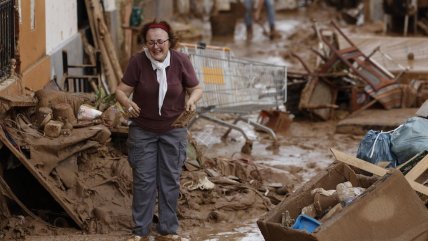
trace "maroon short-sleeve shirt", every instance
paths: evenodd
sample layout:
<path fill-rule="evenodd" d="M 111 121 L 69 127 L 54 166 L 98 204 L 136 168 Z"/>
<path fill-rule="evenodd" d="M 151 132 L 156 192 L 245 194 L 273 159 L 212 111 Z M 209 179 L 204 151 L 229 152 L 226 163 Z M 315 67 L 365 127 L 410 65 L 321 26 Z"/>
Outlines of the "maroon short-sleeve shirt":
<path fill-rule="evenodd" d="M 184 110 L 186 92 L 184 88 L 190 88 L 195 87 L 199 83 L 192 65 L 187 55 L 170 49 L 170 66 L 166 68 L 167 81 L 168 87 L 161 111 L 161 115 L 159 115 L 158 106 L 158 98 L 159 84 L 156 75 L 156 70 L 153 70 L 151 63 L 143 51 L 138 53 L 131 58 L 123 76 L 122 82 L 130 86 L 134 87 L 133 100 L 141 109 L 139 117 L 131 119 L 138 125 L 145 130 L 160 133 L 167 131 L 172 129 L 171 125 L 174 121 Z"/>

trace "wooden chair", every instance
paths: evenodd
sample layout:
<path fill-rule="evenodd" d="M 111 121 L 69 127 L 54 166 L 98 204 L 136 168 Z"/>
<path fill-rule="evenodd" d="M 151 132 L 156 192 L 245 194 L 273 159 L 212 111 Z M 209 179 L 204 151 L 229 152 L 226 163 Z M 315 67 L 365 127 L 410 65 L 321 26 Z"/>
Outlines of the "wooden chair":
<path fill-rule="evenodd" d="M 70 92 L 84 92 L 88 93 L 92 92 L 97 91 L 101 81 L 101 65 L 100 58 L 101 60 L 100 51 L 95 51 L 95 64 L 93 65 L 88 64 L 76 65 L 70 65 L 68 62 L 68 56 L 67 51 L 63 50 L 62 52 L 63 68 L 63 75 L 62 82 L 64 85 L 63 90 Z M 81 69 L 83 73 L 82 75 L 69 74 L 69 70 L 71 69 Z"/>

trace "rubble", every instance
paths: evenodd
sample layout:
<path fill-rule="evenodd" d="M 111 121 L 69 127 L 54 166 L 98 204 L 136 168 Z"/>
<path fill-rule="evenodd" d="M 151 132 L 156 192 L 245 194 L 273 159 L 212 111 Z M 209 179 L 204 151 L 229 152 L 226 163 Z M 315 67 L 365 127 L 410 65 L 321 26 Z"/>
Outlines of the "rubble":
<path fill-rule="evenodd" d="M 203 234 L 191 229 L 225 224 L 229 231 L 233 223 L 241 224 L 268 213 L 257 221 L 265 240 L 325 240 L 388 239 L 413 240 L 417 234 L 422 239 L 426 239 L 426 181 L 424 177 L 426 162 L 424 151 L 390 171 L 333 149 L 334 156 L 340 161 L 355 167 L 354 171 L 342 163 L 329 167 L 331 155 L 320 150 L 342 145 L 348 150 L 355 149 L 361 135 L 371 129 L 394 129 L 415 111 L 409 107 L 417 107 L 427 99 L 427 88 L 425 58 L 421 55 L 426 44 L 423 38 L 399 38 L 372 36 L 356 36 L 345 29 L 342 19 L 361 24 L 363 13 L 361 6 L 345 6 L 340 15 L 331 11 L 328 17 L 341 23 L 329 25 L 322 21 L 301 24 L 289 35 L 281 33 L 281 37 L 268 43 L 253 41 L 253 45 L 263 45 L 264 50 L 256 50 L 256 54 L 279 54 L 290 61 L 286 85 L 276 89 L 287 89 L 286 110 L 262 110 L 254 125 L 257 131 L 271 130 L 270 135 L 274 142 L 268 143 L 268 135 L 261 133 L 254 139 L 248 136 L 242 127 L 251 121 L 233 115 L 217 117 L 218 124 L 243 121 L 238 127 L 246 142 L 239 153 L 242 138 L 229 130 L 219 127 L 212 128 L 211 136 L 226 131 L 223 137 L 224 143 L 202 146 L 189 134 L 188 158 L 182 175 L 179 205 L 179 217 L 184 232 L 196 240 Z M 45 233 L 54 235 L 56 240 L 67 238 L 79 240 L 120 239 L 129 233 L 132 223 L 130 209 L 132 196 L 131 183 L 131 171 L 126 159 L 125 137 L 127 133 L 126 118 L 120 106 L 114 105 L 114 96 L 108 95 L 122 75 L 101 7 L 97 1 L 86 0 L 85 4 L 90 15 L 90 26 L 103 66 L 103 72 L 85 88 L 63 87 L 68 91 L 90 91 L 96 94 L 72 93 L 45 89 L 34 93 L 28 88 L 20 87 L 26 94 L 18 96 L 0 95 L 0 153 L 4 161 L 0 163 L 0 239 L 26 239 L 33 235 Z M 224 1 L 225 6 L 215 6 L 211 20 L 214 35 L 235 31 L 235 24 L 220 26 L 221 18 L 236 21 L 239 10 L 234 2 L 229 9 Z M 181 1 L 182 14 L 189 15 L 189 8 L 200 8 L 194 15 L 202 18 L 202 25 L 206 27 L 214 4 L 197 2 L 198 6 Z M 210 28 L 199 31 L 190 23 L 177 21 L 172 25 L 179 30 L 181 37 L 194 40 L 205 37 Z M 193 117 L 213 111 L 209 104 L 204 112 L 186 114 L 178 126 L 191 126 Z M 299 9 L 298 1 L 282 1 L 280 8 Z M 305 221 L 313 224 L 312 235 L 298 230 Z M 300 120 L 301 114 L 326 121 L 317 123 Z M 380 32 L 380 24 L 363 26 L 367 31 Z M 352 190 L 351 198 L 339 198 L 339 191 Z M 89 55 L 91 67 L 99 68 L 93 51 Z M 225 79 L 214 76 L 208 80 L 216 86 Z M 336 124 L 336 119 L 344 116 L 361 118 L 355 122 L 348 118 Z M 369 176 L 353 173 L 358 168 L 375 175 Z M 203 131 L 205 123 L 193 127 L 192 132 Z M 353 187 L 340 188 L 336 185 L 350 181 Z M 292 56 L 300 61 L 303 70 L 293 64 Z M 424 30 L 425 15 L 416 23 Z M 84 48 L 89 52 L 94 49 L 86 42 Z M 127 30 L 136 32 L 137 28 L 125 26 Z M 44 237 L 31 237 L 30 240 L 44 240 Z M 383 115 L 388 115 L 388 121 L 380 121 Z M 381 112 L 380 117 L 375 116 L 374 112 Z M 63 78 L 74 77 L 65 73 Z M 426 116 L 422 109 L 418 115 Z M 221 50 L 230 51 L 227 45 Z M 329 192 L 338 189 L 335 195 Z M 364 187 L 363 191 L 355 186 Z"/>
<path fill-rule="evenodd" d="M 382 239 L 387 238 L 391 240 L 423 240 L 427 238 L 428 232 L 428 211 L 416 194 L 399 171 L 392 172 L 368 186 L 364 186 L 367 190 L 357 197 L 352 197 L 347 201 L 343 201 L 338 205 L 339 211 L 335 208 L 329 209 L 335 213 L 328 218 L 323 218 L 318 227 L 309 229 L 309 224 L 302 230 L 294 226 L 290 228 L 282 225 L 281 220 L 282 214 L 289 211 L 291 219 L 295 219 L 304 208 L 315 200 L 311 192 L 315 188 L 333 189 L 338 183 L 337 193 L 341 182 L 348 181 L 357 186 L 363 186 L 359 181 L 361 177 L 356 175 L 349 167 L 343 164 L 338 164 L 331 167 L 316 178 L 307 183 L 300 189 L 286 198 L 257 222 L 265 240 L 353 240 Z"/>
<path fill-rule="evenodd" d="M 112 233 L 132 228 L 131 215 L 132 192 L 131 187 L 132 173 L 125 154 L 115 147 L 111 141 L 111 132 L 109 128 L 118 128 L 117 123 L 112 125 L 112 119 L 117 121 L 117 117 L 109 118 L 112 106 L 100 114 L 91 118 L 75 118 L 82 115 L 82 106 L 93 104 L 94 99 L 55 91 L 44 92 L 40 91 L 36 93 L 38 104 L 22 109 L 11 108 L 12 115 L 7 116 L 1 127 L 0 139 L 9 151 L 9 162 L 1 163 L 7 177 L 3 183 L 0 197 L 8 197 L 18 203 L 32 217 L 44 223 L 51 223 L 61 226 L 79 226 L 85 233 Z M 242 159 L 232 160 L 223 158 L 211 159 L 205 158 L 194 163 L 192 159 L 186 162 L 186 167 L 193 167 L 184 171 L 181 178 L 182 183 L 179 213 L 184 223 L 193 223 L 198 220 L 205 221 L 220 222 L 237 210 L 268 210 L 273 203 L 278 203 L 286 192 L 276 194 L 274 190 L 282 186 L 267 186 L 256 164 L 251 159 Z M 31 186 L 41 186 L 50 197 L 45 197 L 51 202 L 57 203 L 66 214 L 64 219 L 61 215 L 51 213 L 44 216 L 43 220 L 37 217 L 44 211 L 32 206 L 31 199 L 21 200 L 10 191 L 6 183 L 17 181 L 13 173 L 19 170 L 27 170 L 27 175 L 31 175 L 38 181 Z M 44 126 L 40 124 L 40 113 L 47 113 L 42 120 L 48 116 L 52 118 Z M 64 132 L 66 118 L 75 119 L 75 124 L 67 123 L 70 127 Z M 191 142 L 196 150 L 195 159 L 202 159 L 195 142 Z M 57 107 L 53 113 L 42 110 L 53 106 Z M 9 209 L 3 205 L 4 213 L 9 217 Z M 24 227 L 23 237 L 32 231 Z M 29 209 L 37 210 L 37 214 L 32 213 Z M 14 187 L 16 191 L 23 187 Z M 38 106 L 39 112 L 34 112 Z M 7 226 L 2 227 L 8 230 Z"/>

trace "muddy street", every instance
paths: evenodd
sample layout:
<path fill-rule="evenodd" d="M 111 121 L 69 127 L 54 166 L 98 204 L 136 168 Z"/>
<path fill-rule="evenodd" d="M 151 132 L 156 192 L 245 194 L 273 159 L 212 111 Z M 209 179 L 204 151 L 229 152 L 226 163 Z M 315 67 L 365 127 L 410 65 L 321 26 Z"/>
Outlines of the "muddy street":
<path fill-rule="evenodd" d="M 112 0 L 59 1 L 45 0 L 43 4 L 15 6 L 25 14 L 11 17 L 19 26 L 7 36 L 21 40 L 6 51 L 18 53 L 0 58 L 0 240 L 57 241 L 124 241 L 131 237 L 134 226 L 133 213 L 135 164 L 129 161 L 131 143 L 128 138 L 137 105 L 124 105 L 118 90 L 128 93 L 121 85 L 128 74 L 127 66 L 131 56 L 143 53 L 152 57 L 161 55 L 162 48 L 173 39 L 162 40 L 166 27 L 157 25 L 156 39 L 146 43 L 146 53 L 138 41 L 139 28 L 159 15 L 169 21 L 179 41 L 175 50 L 190 61 L 203 92 L 195 111 L 180 111 L 168 125 L 173 130 L 187 128 L 187 146 L 178 145 L 177 158 L 186 157 L 180 170 L 177 211 L 179 239 L 160 235 L 157 226 L 161 226 L 158 210 L 164 208 L 155 197 L 155 209 L 147 237 L 135 240 L 249 241 L 306 240 L 392 240 L 417 241 L 428 240 L 428 188 L 426 120 L 428 116 L 428 69 L 426 65 L 427 3 L 418 0 L 419 6 L 407 6 L 405 16 L 384 1 L 275 1 L 275 25 L 269 24 L 269 17 L 263 10 L 259 19 L 249 28 L 245 21 L 245 1 L 205 1 L 183 0 L 176 1 Z M 155 73 L 157 90 L 176 87 L 167 81 L 169 62 L 165 69 L 165 82 Z M 173 111 L 179 101 L 167 103 L 158 99 L 160 117 L 162 104 Z M 26 39 L 42 39 L 46 45 L 42 49 Z M 146 57 L 156 73 L 162 69 L 155 65 L 159 60 Z M 0 0 L 0 4 L 13 8 L 18 1 Z M 34 20 L 41 17 L 47 20 L 42 31 Z M 258 9 L 255 5 L 251 16 L 256 16 Z M 148 118 L 147 123 L 161 121 Z M 136 113 L 138 118 L 147 114 Z M 397 19 L 406 17 L 406 22 Z"/>

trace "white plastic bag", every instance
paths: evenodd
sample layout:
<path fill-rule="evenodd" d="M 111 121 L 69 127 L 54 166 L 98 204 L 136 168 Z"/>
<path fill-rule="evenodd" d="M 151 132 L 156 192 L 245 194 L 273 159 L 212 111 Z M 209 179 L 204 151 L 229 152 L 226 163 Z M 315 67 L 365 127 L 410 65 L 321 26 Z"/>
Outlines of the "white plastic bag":
<path fill-rule="evenodd" d="M 98 110 L 91 106 L 87 105 L 81 105 L 79 108 L 77 119 L 78 117 L 78 120 L 93 120 L 101 116 L 102 112 Z"/>

